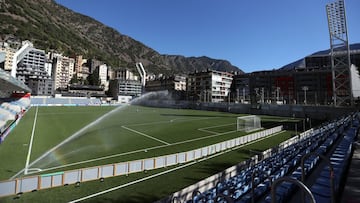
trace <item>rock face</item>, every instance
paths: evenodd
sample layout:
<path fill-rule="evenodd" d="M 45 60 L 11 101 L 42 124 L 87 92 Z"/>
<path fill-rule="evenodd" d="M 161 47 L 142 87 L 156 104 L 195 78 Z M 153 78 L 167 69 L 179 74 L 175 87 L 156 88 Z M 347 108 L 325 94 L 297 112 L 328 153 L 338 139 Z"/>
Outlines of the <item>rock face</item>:
<path fill-rule="evenodd" d="M 20 40 L 31 40 L 36 47 L 47 50 L 56 50 L 70 56 L 78 54 L 88 58 L 95 58 L 105 62 L 114 67 L 121 67 L 134 68 L 136 62 L 142 62 L 148 71 L 156 74 L 161 73 L 166 75 L 177 73 L 186 73 L 208 69 L 224 71 L 236 71 L 241 73 L 243 71 L 224 60 L 217 60 L 206 57 L 187 57 L 175 55 L 163 55 L 128 36 L 124 35 L 113 29 L 87 16 L 72 11 L 58 4 L 53 0 L 0 0 L 0 37 L 3 39 L 12 38 L 16 38 Z"/>

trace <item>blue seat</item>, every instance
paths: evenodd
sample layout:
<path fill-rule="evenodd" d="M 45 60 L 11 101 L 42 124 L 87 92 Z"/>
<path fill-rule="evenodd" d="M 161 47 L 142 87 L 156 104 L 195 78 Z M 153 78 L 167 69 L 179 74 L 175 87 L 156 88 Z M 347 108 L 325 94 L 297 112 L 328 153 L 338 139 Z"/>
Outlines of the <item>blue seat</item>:
<path fill-rule="evenodd" d="M 328 187 L 321 185 L 317 184 L 314 184 L 310 189 L 315 198 L 316 202 L 330 202 L 331 198 L 331 191 L 330 187 Z"/>

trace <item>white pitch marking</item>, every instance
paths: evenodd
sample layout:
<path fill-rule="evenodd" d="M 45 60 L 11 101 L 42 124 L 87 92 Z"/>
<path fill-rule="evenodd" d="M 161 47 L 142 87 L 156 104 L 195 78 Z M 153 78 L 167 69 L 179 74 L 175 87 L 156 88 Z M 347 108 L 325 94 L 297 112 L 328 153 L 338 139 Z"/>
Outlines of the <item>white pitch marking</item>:
<path fill-rule="evenodd" d="M 214 131 L 208 130 L 206 129 L 210 129 L 224 126 L 235 125 L 233 124 L 225 124 L 221 125 L 213 126 L 202 128 L 198 128 L 197 130 L 210 133 L 215 134 L 221 134 L 219 133 Z"/>
<path fill-rule="evenodd" d="M 31 136 L 28 150 L 27 157 L 26 161 L 25 166 L 24 174 L 26 175 L 28 173 L 28 169 L 29 165 L 30 157 L 32 149 L 34 134 L 37 121 L 38 107 L 36 107 L 36 110 L 33 124 Z"/>
<path fill-rule="evenodd" d="M 78 135 L 86 130 L 91 126 L 95 124 L 107 116 L 115 112 L 120 108 L 122 108 L 122 106 L 120 106 L 106 113 L 90 123 L 84 127 L 79 130 L 69 137 L 68 137 L 57 145 L 52 148 L 44 153 L 31 163 L 28 165 L 31 166 L 33 165 L 43 158 L 48 155 L 56 149 L 64 144 L 68 142 Z M 11 180 L 20 175 L 25 169 L 23 169 L 17 173 L 10 178 L 10 180 Z"/>
<path fill-rule="evenodd" d="M 128 126 L 138 126 L 151 125 L 158 124 L 167 123 L 171 122 L 172 119 L 173 123 L 175 121 L 184 121 L 184 122 L 200 120 L 205 120 L 218 118 L 220 117 L 207 117 L 205 118 L 196 118 L 192 119 L 180 118 L 171 119 L 169 122 L 169 120 L 163 121 L 154 122 L 144 123 L 135 124 L 125 125 Z"/>
<path fill-rule="evenodd" d="M 72 166 L 98 161 L 108 159 L 126 155 L 133 154 L 140 152 L 142 152 L 145 150 L 149 150 L 162 148 L 190 142 L 204 139 L 209 138 L 220 136 L 222 135 L 232 133 L 237 131 L 230 131 L 228 132 L 222 133 L 220 134 L 207 136 L 184 141 L 179 142 L 168 145 L 163 145 L 147 148 L 137 150 L 123 153 L 111 155 L 103 157 L 95 158 L 96 159 L 91 159 L 84 161 L 77 162 L 73 163 L 45 169 L 42 169 L 43 172 L 67 167 Z M 31 172 L 33 173 L 28 173 L 30 174 L 37 173 L 35 172 Z M 264 138 L 259 138 L 262 139 L 268 138 L 266 137 Z M 270 135 L 269 137 L 273 136 L 274 135 Z M 273 134 L 275 135 L 279 134 L 278 132 L 277 134 Z"/>
<path fill-rule="evenodd" d="M 213 131 L 207 130 L 204 128 L 201 128 L 197 129 L 197 130 L 208 133 L 215 134 L 216 135 L 220 133 L 218 133 Z"/>
<path fill-rule="evenodd" d="M 151 136 L 141 132 L 135 130 L 127 127 L 125 126 L 120 126 L 125 129 L 133 132 L 144 136 L 148 138 L 152 139 L 167 145 L 172 145 L 169 143 L 164 141 Z"/>
<path fill-rule="evenodd" d="M 228 131 L 230 132 L 218 133 L 220 134 L 211 135 L 203 137 L 196 138 L 189 140 L 187 140 L 170 144 L 171 145 L 161 145 L 148 148 L 145 148 L 128 152 L 101 157 L 73 163 L 50 168 L 42 169 L 43 172 L 46 171 L 58 169 L 82 164 L 87 163 L 103 160 L 117 157 L 126 155 L 133 154 L 141 152 L 143 152 L 146 150 L 150 151 L 148 150 L 158 149 L 171 146 L 182 144 L 190 142 L 197 141 L 205 139 L 219 136 L 236 132 L 237 131 Z M 35 173 L 37 172 L 32 172 Z"/>
<path fill-rule="evenodd" d="M 83 201 L 94 197 L 108 193 L 125 187 L 132 185 L 148 180 L 174 171 L 190 166 L 204 160 L 200 160 L 196 162 L 196 161 L 191 162 L 184 165 L 179 166 L 175 168 L 164 171 L 153 175 L 136 180 L 128 183 L 111 188 L 88 196 L 82 197 L 82 198 L 70 201 L 69 203 L 74 203 Z M 210 156 L 205 158 L 210 158 Z"/>
<path fill-rule="evenodd" d="M 167 170 L 153 175 L 136 180 L 128 183 L 111 188 L 106 190 L 83 197 L 69 202 L 70 203 L 74 203 L 86 200 L 101 195 L 120 189 L 129 186 L 148 180 L 156 177 L 161 176 L 174 171 L 190 166 L 195 164 L 221 155 L 230 152 L 227 150 L 220 152 L 207 157 L 187 163 L 188 164 L 181 165 L 172 169 Z M 250 142 L 242 145 L 240 145 L 234 148 L 234 150 L 241 148 L 259 141 L 261 141 L 267 138 L 270 138 L 283 132 L 285 131 L 281 131 L 281 132 L 276 133 Z"/>
<path fill-rule="evenodd" d="M 77 162 L 69 164 L 62 165 L 60 166 L 43 169 L 42 170 L 43 172 L 46 171 L 58 169 L 82 164 L 87 163 L 113 158 L 131 154 L 139 153 L 140 152 L 144 152 L 144 150 L 149 150 L 158 149 L 171 146 L 187 143 L 201 140 L 215 137 L 236 132 L 237 131 L 227 131 L 229 132 L 220 133 L 212 135 L 201 137 L 183 141 L 178 142 L 167 145 L 161 145 L 148 148 L 145 148 L 128 152 L 111 155 L 97 158 L 93 159 L 89 159 L 84 161 Z M 137 124 L 131 125 L 132 126 L 147 125 L 159 123 L 167 123 L 170 121 L 159 121 L 161 122 L 157 122 Z M 192 119 L 191 118 L 190 121 L 195 120 L 203 120 L 207 119 L 218 118 L 219 117 L 206 117 L 208 118 Z M 10 178 L 12 179 L 16 177 L 17 177 L 20 172 L 24 171 L 24 169 L 21 170 L 21 171 L 12 177 Z M 30 174 L 37 173 L 35 172 L 31 172 L 33 173 L 28 173 Z M 185 121 L 189 121 L 190 120 L 185 120 Z M 233 124 L 229 124 L 227 125 L 231 125 Z"/>

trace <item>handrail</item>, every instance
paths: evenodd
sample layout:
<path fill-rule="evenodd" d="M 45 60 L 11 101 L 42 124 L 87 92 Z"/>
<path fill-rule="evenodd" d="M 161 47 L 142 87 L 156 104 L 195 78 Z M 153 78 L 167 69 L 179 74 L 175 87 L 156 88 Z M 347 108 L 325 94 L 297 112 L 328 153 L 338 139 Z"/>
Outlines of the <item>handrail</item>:
<path fill-rule="evenodd" d="M 254 191 L 255 187 L 254 185 L 255 173 L 259 173 L 260 172 L 266 175 L 267 178 L 264 180 L 269 179 L 270 183 L 271 186 L 272 184 L 272 180 L 268 174 L 263 171 L 255 170 L 254 169 L 251 175 L 251 179 L 252 183 L 251 187 L 252 197 L 252 203 L 256 202 L 255 201 L 255 196 Z"/>
<path fill-rule="evenodd" d="M 330 171 L 330 178 L 331 196 L 331 202 L 334 203 L 335 203 L 336 196 L 335 192 L 334 183 L 334 172 L 333 167 L 328 157 L 325 156 L 316 152 L 312 152 L 303 156 L 301 160 L 301 169 L 302 173 L 301 180 L 303 183 L 305 180 L 305 174 L 304 165 L 305 159 L 311 156 L 311 155 L 315 155 L 322 159 L 323 160 L 329 165 Z"/>
<path fill-rule="evenodd" d="M 276 189 L 279 184 L 286 181 L 289 182 L 291 182 L 297 185 L 310 196 L 310 199 L 312 203 L 316 203 L 315 199 L 312 193 L 307 186 L 300 181 L 296 179 L 287 176 L 279 178 L 273 182 L 271 189 L 271 199 L 272 203 L 276 203 Z"/>

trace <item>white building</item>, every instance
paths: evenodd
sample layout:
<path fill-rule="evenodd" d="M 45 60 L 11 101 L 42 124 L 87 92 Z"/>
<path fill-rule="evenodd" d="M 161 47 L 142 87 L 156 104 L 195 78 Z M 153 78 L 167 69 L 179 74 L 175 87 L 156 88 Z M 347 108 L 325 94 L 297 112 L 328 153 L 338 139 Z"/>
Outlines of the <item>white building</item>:
<path fill-rule="evenodd" d="M 360 75 L 358 69 L 359 71 L 358 67 L 356 67 L 353 63 L 351 66 L 351 77 L 352 89 L 352 93 L 354 98 L 359 98 L 360 96 Z"/>
<path fill-rule="evenodd" d="M 127 103 L 128 102 L 133 98 L 141 96 L 142 92 L 142 85 L 140 81 L 138 80 L 129 80 L 115 79 L 110 81 L 109 90 L 109 91 L 111 95 L 114 99 L 118 99 L 119 102 Z"/>
<path fill-rule="evenodd" d="M 128 69 L 120 69 L 115 71 L 115 77 L 116 79 L 127 80 L 139 80 L 139 77 L 133 73 L 133 72 Z"/>
<path fill-rule="evenodd" d="M 107 71 L 108 69 L 106 64 L 102 64 L 104 65 L 100 65 L 98 69 L 99 78 L 101 85 L 106 85 L 107 83 Z"/>
<path fill-rule="evenodd" d="M 73 76 L 74 72 L 75 59 L 64 56 L 60 54 L 55 54 L 57 55 L 54 55 L 52 71 L 53 75 L 54 83 L 54 87 L 55 89 L 62 88 L 67 88 L 68 85 Z"/>
<path fill-rule="evenodd" d="M 0 52 L 3 52 L 5 56 L 4 61 L 4 70 L 7 71 L 11 71 L 12 68 L 13 58 L 16 51 L 16 50 L 10 47 L 7 43 L 3 43 L 3 44 L 0 48 Z"/>
<path fill-rule="evenodd" d="M 229 100 L 230 94 L 230 88 L 233 78 L 233 74 L 219 71 L 211 70 L 201 72 L 197 72 L 189 74 L 187 84 L 188 98 L 189 100 L 205 102 L 225 102 Z"/>
<path fill-rule="evenodd" d="M 184 76 L 176 75 L 174 78 L 174 90 L 179 91 L 186 91 L 186 77 Z"/>

